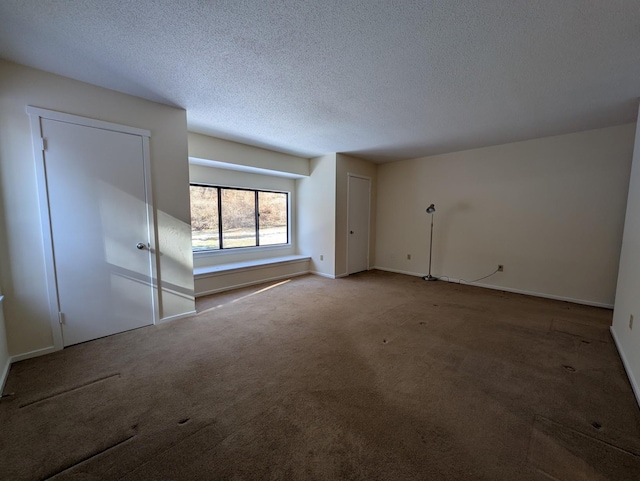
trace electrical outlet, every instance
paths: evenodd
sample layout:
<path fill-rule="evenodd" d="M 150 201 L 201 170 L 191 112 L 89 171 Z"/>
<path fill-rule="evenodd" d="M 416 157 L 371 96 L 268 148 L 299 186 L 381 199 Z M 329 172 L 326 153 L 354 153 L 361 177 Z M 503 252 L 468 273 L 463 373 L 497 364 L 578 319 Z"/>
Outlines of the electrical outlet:
<path fill-rule="evenodd" d="M 504 270 L 504 266 L 502 265 L 498 265 L 498 272 L 503 272 Z"/>
<path fill-rule="evenodd" d="M 411 260 L 411 254 L 407 254 L 407 260 Z"/>
<path fill-rule="evenodd" d="M 324 260 L 324 256 L 322 255 L 320 255 L 320 261 L 323 261 Z"/>
<path fill-rule="evenodd" d="M 634 318 L 633 314 L 631 314 L 629 320 L 629 329 L 632 329 L 633 328 L 633 324 Z"/>

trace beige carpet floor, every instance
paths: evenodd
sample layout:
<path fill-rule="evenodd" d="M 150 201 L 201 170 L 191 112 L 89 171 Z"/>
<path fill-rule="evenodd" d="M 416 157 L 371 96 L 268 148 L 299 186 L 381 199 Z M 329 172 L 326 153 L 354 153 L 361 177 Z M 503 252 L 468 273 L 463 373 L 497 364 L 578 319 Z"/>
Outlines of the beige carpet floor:
<path fill-rule="evenodd" d="M 13 365 L 0 404 L 0 480 L 442 480 L 640 480 L 640 412 L 609 332 L 612 311 L 444 282 L 427 283 L 418 278 L 376 271 L 334 280 L 309 275 L 199 299 L 197 316 L 107 337 Z"/>

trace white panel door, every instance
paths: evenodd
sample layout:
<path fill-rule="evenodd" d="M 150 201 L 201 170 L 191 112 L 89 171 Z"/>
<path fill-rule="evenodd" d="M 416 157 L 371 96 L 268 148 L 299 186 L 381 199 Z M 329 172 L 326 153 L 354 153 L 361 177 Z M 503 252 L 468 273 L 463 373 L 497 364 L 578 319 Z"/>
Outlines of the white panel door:
<path fill-rule="evenodd" d="M 151 255 L 149 249 L 149 224 L 145 191 L 143 137 L 135 135 L 54 120 L 42 119 L 41 126 L 46 145 L 44 156 L 57 291 L 62 320 L 63 344 L 67 346 L 153 323 L 153 295 L 151 277 Z"/>
<path fill-rule="evenodd" d="M 348 274 L 364 271 L 368 269 L 369 231 L 370 201 L 370 180 L 354 176 L 348 175 L 348 244 L 347 248 L 348 268 Z"/>

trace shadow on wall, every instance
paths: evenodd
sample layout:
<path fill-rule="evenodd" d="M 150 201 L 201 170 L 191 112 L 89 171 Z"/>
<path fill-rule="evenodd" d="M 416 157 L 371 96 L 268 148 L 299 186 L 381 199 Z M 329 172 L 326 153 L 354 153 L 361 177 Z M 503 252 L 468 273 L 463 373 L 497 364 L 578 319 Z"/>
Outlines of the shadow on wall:
<path fill-rule="evenodd" d="M 158 249 L 158 258 L 157 275 L 161 282 L 161 291 L 182 297 L 193 301 L 193 271 L 191 243 L 184 243 L 185 234 L 191 238 L 190 225 L 162 212 L 154 209 L 157 227 L 156 242 Z M 100 182 L 98 205 L 101 218 L 102 237 L 104 244 L 106 263 L 129 273 L 122 278 L 133 278 L 140 279 L 151 274 L 147 271 L 148 263 L 141 267 L 145 270 L 141 272 L 131 271 L 131 266 L 139 263 L 139 252 L 123 244 L 123 239 L 128 239 L 128 234 L 122 230 L 119 214 L 123 212 L 144 212 L 148 209 L 146 201 L 138 198 L 108 183 Z M 163 309 L 162 292 L 160 292 L 160 305 Z M 126 289 L 117 289 L 126 297 Z M 123 287 L 121 281 L 118 286 Z"/>

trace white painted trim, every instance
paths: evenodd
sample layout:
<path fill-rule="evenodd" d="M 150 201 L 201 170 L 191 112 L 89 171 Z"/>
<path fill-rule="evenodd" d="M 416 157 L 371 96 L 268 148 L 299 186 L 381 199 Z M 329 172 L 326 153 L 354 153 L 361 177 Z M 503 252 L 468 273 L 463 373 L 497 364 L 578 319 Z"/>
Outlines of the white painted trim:
<path fill-rule="evenodd" d="M 290 264 L 309 262 L 312 257 L 299 255 L 293 255 L 274 258 L 269 258 L 225 264 L 221 264 L 194 268 L 194 279 L 200 279 L 220 276 L 235 272 L 256 270 L 280 266 Z"/>
<path fill-rule="evenodd" d="M 150 137 L 151 131 L 98 120 L 79 116 L 65 113 L 31 106 L 27 106 L 26 111 L 31 117 L 46 118 L 44 119 L 54 120 L 101 129 L 142 136 L 143 137 Z"/>
<path fill-rule="evenodd" d="M 621 359 L 630 383 L 637 402 L 640 408 L 640 386 L 634 376 L 627 359 L 623 351 L 615 333 L 612 325 L 610 331 L 612 336 L 619 355 Z"/>
<path fill-rule="evenodd" d="M 334 275 L 323 273 L 316 271 L 309 271 L 310 274 L 316 275 L 327 278 L 332 279 L 336 279 L 336 276 Z M 346 274 L 345 274 L 341 276 L 346 276 Z"/>
<path fill-rule="evenodd" d="M 3 393 L 6 382 L 10 371 L 11 363 L 11 358 L 8 358 L 4 367 L 0 375 L 0 395 Z"/>
<path fill-rule="evenodd" d="M 195 157 L 189 157 L 189 164 L 207 167 L 212 167 L 221 169 L 238 171 L 264 175 L 294 179 L 299 179 L 309 177 L 309 174 L 299 174 L 250 166 L 245 165 L 199 158 Z"/>
<path fill-rule="evenodd" d="M 11 364 L 11 358 L 9 355 L 6 360 L 5 366 L 0 366 L 1 371 L 0 374 L 0 394 L 2 394 L 9 372 Z M 0 295 L 0 318 L 4 319 L 2 312 L 2 307 L 4 296 Z M 6 348 L 9 346 L 5 346 L 5 350 Z"/>
<path fill-rule="evenodd" d="M 438 279 L 443 282 L 460 283 L 458 284 L 480 287 L 495 290 L 497 290 L 526 295 L 574 303 L 584 305 L 609 309 L 613 309 L 614 305 L 603 303 L 554 295 L 500 286 L 467 282 L 463 280 L 451 278 L 445 276 L 443 276 Z M 424 273 L 419 273 L 399 270 L 376 266 L 375 265 L 374 269 L 408 275 L 414 276 L 423 277 Z M 447 277 L 448 280 L 443 279 L 443 277 Z"/>
<path fill-rule="evenodd" d="M 171 316 L 160 319 L 159 323 L 164 323 L 193 316 L 193 315 L 197 314 L 197 310 L 193 310 L 184 313 Z"/>
<path fill-rule="evenodd" d="M 346 242 L 346 256 L 345 275 L 349 275 L 349 238 L 350 234 L 349 223 L 349 214 L 350 210 L 349 208 L 351 199 L 350 196 L 350 178 L 353 177 L 367 180 L 369 185 L 368 192 L 368 201 L 367 224 L 367 270 L 369 270 L 370 262 L 370 258 L 371 224 L 371 197 L 372 179 L 369 177 L 353 173 L 347 172 L 347 208 L 346 233 L 347 237 Z"/>
<path fill-rule="evenodd" d="M 12 365 L 13 363 L 40 356 L 50 354 L 59 350 L 59 349 L 54 346 L 50 346 L 45 348 L 44 348 L 12 356 L 10 361 Z"/>
<path fill-rule="evenodd" d="M 145 200 L 147 215 L 148 228 L 147 233 L 149 241 L 150 267 L 149 273 L 151 282 L 152 296 L 152 308 L 153 324 L 157 324 L 160 320 L 160 307 L 161 303 L 160 296 L 161 289 L 159 283 L 159 276 L 160 254 L 157 248 L 158 228 L 155 217 L 155 207 L 153 203 L 153 198 L 150 150 L 150 142 L 148 136 L 142 136 L 143 146 L 143 157 Z"/>
<path fill-rule="evenodd" d="M 307 270 L 308 271 L 303 271 L 292 274 L 284 275 L 263 279 L 258 280 L 245 283 L 237 284 L 216 289 L 206 291 L 198 292 L 195 295 L 196 298 L 202 297 L 218 293 L 236 289 L 269 282 L 296 277 L 304 275 L 311 273 Z"/>
<path fill-rule="evenodd" d="M 53 338 L 54 350 L 59 350 L 63 348 L 62 328 L 59 322 L 58 315 L 60 310 L 57 289 L 57 283 L 53 250 L 53 243 L 48 198 L 44 152 L 42 148 L 42 135 L 40 110 L 32 107 L 26 107 L 30 117 L 33 152 L 35 163 L 37 185 L 43 241 L 43 252 L 45 263 L 45 273 L 47 288 L 49 308 L 49 320 Z"/>
<path fill-rule="evenodd" d="M 413 276 L 422 277 L 426 274 L 409 271 L 400 270 L 377 266 L 374 266 L 373 269 L 375 269 L 383 271 L 396 273 Z"/>
<path fill-rule="evenodd" d="M 291 251 L 293 247 L 292 242 L 287 244 L 283 244 L 263 246 L 256 246 L 237 248 L 229 248 L 213 250 L 205 250 L 193 251 L 193 258 L 222 258 L 226 256 L 236 256 L 240 254 L 248 253 L 252 254 L 258 252 L 268 253 L 275 251 L 284 251 L 286 250 Z"/>
<path fill-rule="evenodd" d="M 154 324 L 158 322 L 161 302 L 159 284 L 159 254 L 156 247 L 157 231 L 157 225 L 155 221 L 155 208 L 152 195 L 152 180 L 150 162 L 150 150 L 149 143 L 150 131 L 122 125 L 30 106 L 26 106 L 26 111 L 30 118 L 33 151 L 36 170 L 37 185 L 43 240 L 43 248 L 49 307 L 49 320 L 51 325 L 53 340 L 52 352 L 63 349 L 62 327 L 59 322 L 58 314 L 60 310 L 55 267 L 51 219 L 50 215 L 44 151 L 42 147 L 42 128 L 41 119 L 47 119 L 122 133 L 141 136 L 143 144 L 143 156 L 145 199 L 147 206 L 147 216 L 149 224 L 149 238 L 151 266 L 150 271 L 152 291 L 152 320 Z"/>
<path fill-rule="evenodd" d="M 602 303 L 591 301 L 549 294 L 510 288 L 506 287 L 474 283 L 469 283 L 462 281 L 461 284 L 462 284 L 497 290 L 538 297 L 584 305 L 595 307 L 610 309 L 612 310 L 615 307 L 611 304 Z M 451 278 L 450 282 L 457 282 L 459 281 Z"/>

